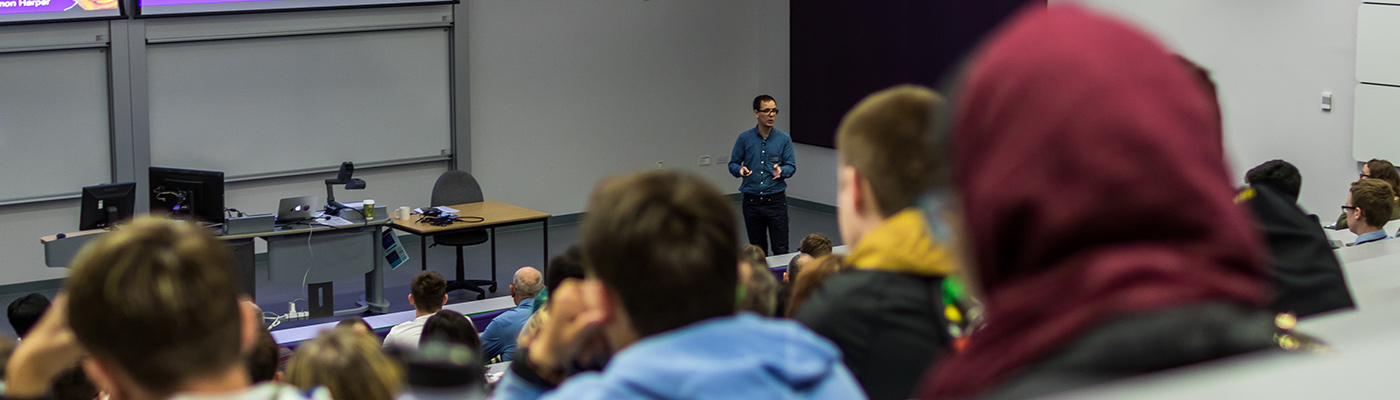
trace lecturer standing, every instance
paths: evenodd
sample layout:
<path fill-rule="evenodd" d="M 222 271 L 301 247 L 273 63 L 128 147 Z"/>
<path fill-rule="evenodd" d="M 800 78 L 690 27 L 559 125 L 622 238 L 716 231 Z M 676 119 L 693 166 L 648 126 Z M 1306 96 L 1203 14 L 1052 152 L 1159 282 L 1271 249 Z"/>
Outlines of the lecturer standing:
<path fill-rule="evenodd" d="M 734 146 L 728 167 L 731 174 L 742 179 L 739 190 L 743 197 L 742 210 L 749 243 L 756 245 L 768 252 L 768 236 L 772 236 L 772 251 L 769 255 L 788 254 L 788 210 L 785 195 L 786 179 L 794 175 L 796 170 L 792 141 L 788 133 L 774 128 L 774 123 L 779 112 L 774 98 L 765 94 L 756 97 L 753 101 L 753 111 L 757 121 L 756 127 L 740 133 Z"/>

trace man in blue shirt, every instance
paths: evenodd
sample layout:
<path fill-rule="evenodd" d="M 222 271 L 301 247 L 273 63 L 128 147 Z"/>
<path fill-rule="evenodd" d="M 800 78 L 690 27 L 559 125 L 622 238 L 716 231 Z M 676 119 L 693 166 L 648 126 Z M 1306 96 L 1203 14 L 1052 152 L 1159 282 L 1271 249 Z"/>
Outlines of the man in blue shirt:
<path fill-rule="evenodd" d="M 1348 246 L 1353 246 L 1381 240 L 1389 239 L 1384 229 L 1394 206 L 1394 191 L 1387 182 L 1377 179 L 1366 178 L 1353 183 L 1350 192 L 1346 205 L 1342 206 L 1350 231 L 1358 235 L 1356 241 Z"/>
<path fill-rule="evenodd" d="M 742 210 L 749 243 L 760 246 L 766 253 L 769 249 L 767 237 L 771 236 L 772 248 L 770 255 L 788 254 L 788 212 L 785 195 L 786 179 L 794 175 L 796 170 L 792 141 L 788 133 L 773 128 L 779 110 L 773 97 L 765 94 L 756 97 L 753 101 L 753 108 L 757 123 L 756 127 L 742 132 L 737 139 L 728 165 L 731 175 L 742 179 L 739 190 L 743 197 Z"/>
<path fill-rule="evenodd" d="M 490 322 L 481 336 L 483 359 L 490 360 L 497 356 L 501 356 L 503 361 L 512 361 L 516 347 L 516 340 L 525 323 L 531 315 L 534 298 L 544 287 L 541 273 L 534 268 L 526 266 L 520 269 L 515 273 L 509 291 L 517 307 L 500 314 Z"/>

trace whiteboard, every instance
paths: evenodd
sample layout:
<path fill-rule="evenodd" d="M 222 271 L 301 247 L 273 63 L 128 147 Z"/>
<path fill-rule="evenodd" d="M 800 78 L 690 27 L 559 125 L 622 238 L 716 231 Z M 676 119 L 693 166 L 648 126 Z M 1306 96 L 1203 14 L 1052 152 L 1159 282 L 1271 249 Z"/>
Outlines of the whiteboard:
<path fill-rule="evenodd" d="M 0 201 L 31 200 L 79 193 L 82 186 L 110 183 L 112 175 L 110 116 L 106 49 L 70 50 L 0 54 L 0 123 L 0 165 L 6 173 L 0 175 Z"/>
<path fill-rule="evenodd" d="M 1364 4 L 1358 7 L 1356 73 L 1357 80 L 1361 82 L 1400 85 L 1400 45 L 1400 6 Z"/>
<path fill-rule="evenodd" d="M 343 161 L 362 163 L 402 160 L 449 154 L 450 140 L 448 33 L 444 28 L 158 44 L 148 46 L 150 136 L 152 165 L 222 171 L 230 178 L 337 166 Z"/>
<path fill-rule="evenodd" d="M 1358 84 L 1355 91 L 1355 106 L 1353 136 L 1353 156 L 1355 160 L 1363 161 L 1375 158 L 1391 160 L 1400 160 L 1400 87 L 1396 87 L 1366 84 Z"/>

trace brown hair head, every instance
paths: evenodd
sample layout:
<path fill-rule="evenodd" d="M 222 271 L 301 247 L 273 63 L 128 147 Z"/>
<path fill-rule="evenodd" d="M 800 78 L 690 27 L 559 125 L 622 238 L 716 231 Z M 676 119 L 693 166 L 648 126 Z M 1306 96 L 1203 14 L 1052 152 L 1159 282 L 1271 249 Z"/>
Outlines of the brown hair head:
<path fill-rule="evenodd" d="M 767 267 L 767 259 L 765 251 L 760 246 L 752 244 L 748 244 L 743 247 L 740 252 L 740 261 L 744 261 L 760 265 Z"/>
<path fill-rule="evenodd" d="M 795 278 L 786 316 L 795 317 L 805 302 L 818 287 L 828 278 L 840 269 L 840 262 L 838 257 L 831 255 L 827 255 L 814 260 L 803 266 L 802 272 Z"/>
<path fill-rule="evenodd" d="M 729 204 L 715 187 L 694 174 L 672 171 L 650 171 L 606 179 L 594 191 L 580 228 L 584 266 L 590 277 L 597 278 L 617 296 L 639 336 L 643 337 L 681 327 L 708 318 L 734 314 L 736 298 L 738 248 L 735 218 Z"/>
<path fill-rule="evenodd" d="M 168 394 L 190 379 L 210 376 L 244 365 L 241 350 L 242 312 L 238 303 L 238 290 L 228 247 L 204 229 L 191 223 L 144 216 L 88 244 L 75 258 L 66 284 L 69 297 L 69 322 L 80 343 L 99 360 L 112 362 L 144 388 L 158 394 Z"/>
<path fill-rule="evenodd" d="M 289 363 L 286 382 L 302 390 L 309 390 L 322 385 L 330 391 L 331 397 L 337 400 L 393 400 L 401 388 L 405 376 L 401 365 L 383 353 L 378 343 L 368 335 L 348 329 L 329 329 L 323 331 L 309 343 L 299 347 Z"/>
<path fill-rule="evenodd" d="M 1370 178 L 1378 179 L 1390 184 L 1392 188 L 1400 187 L 1400 174 L 1392 163 L 1386 160 L 1372 159 L 1365 164 L 1370 173 Z"/>
<path fill-rule="evenodd" d="M 820 257 L 828 255 L 832 253 L 832 243 L 830 239 L 820 233 L 811 233 L 802 239 L 799 249 L 800 252 L 805 253 L 813 257 Z"/>
<path fill-rule="evenodd" d="M 1369 225 L 1376 228 L 1382 228 L 1390 218 L 1395 204 L 1393 199 L 1395 195 L 1394 190 L 1389 183 L 1379 179 L 1372 179 L 1368 178 L 1352 183 L 1350 191 L 1352 204 L 1364 212 L 1365 222 Z"/>
<path fill-rule="evenodd" d="M 413 278 L 410 289 L 410 293 L 413 297 L 415 308 L 417 311 L 430 313 L 439 311 L 443 306 L 444 298 L 446 291 L 447 282 L 440 274 L 435 271 L 422 271 Z"/>
<path fill-rule="evenodd" d="M 862 100 L 845 115 L 837 131 L 836 148 L 845 164 L 853 167 L 865 180 L 874 196 L 877 209 L 882 216 L 888 217 L 913 204 L 920 193 L 936 184 L 944 184 L 935 177 L 946 176 L 946 162 L 929 143 L 935 123 L 935 109 L 944 103 L 943 99 L 930 89 L 921 86 L 903 85 L 876 92 Z"/>

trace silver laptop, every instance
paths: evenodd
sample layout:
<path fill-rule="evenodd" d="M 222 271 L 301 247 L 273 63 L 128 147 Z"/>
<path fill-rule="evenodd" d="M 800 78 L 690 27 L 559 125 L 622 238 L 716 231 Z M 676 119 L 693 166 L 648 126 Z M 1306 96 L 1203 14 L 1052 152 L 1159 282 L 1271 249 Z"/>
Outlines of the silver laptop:
<path fill-rule="evenodd" d="M 315 212 L 321 208 L 318 196 L 314 195 L 304 196 L 284 198 L 280 200 L 276 214 L 276 223 L 281 224 L 309 220 L 315 217 Z"/>

